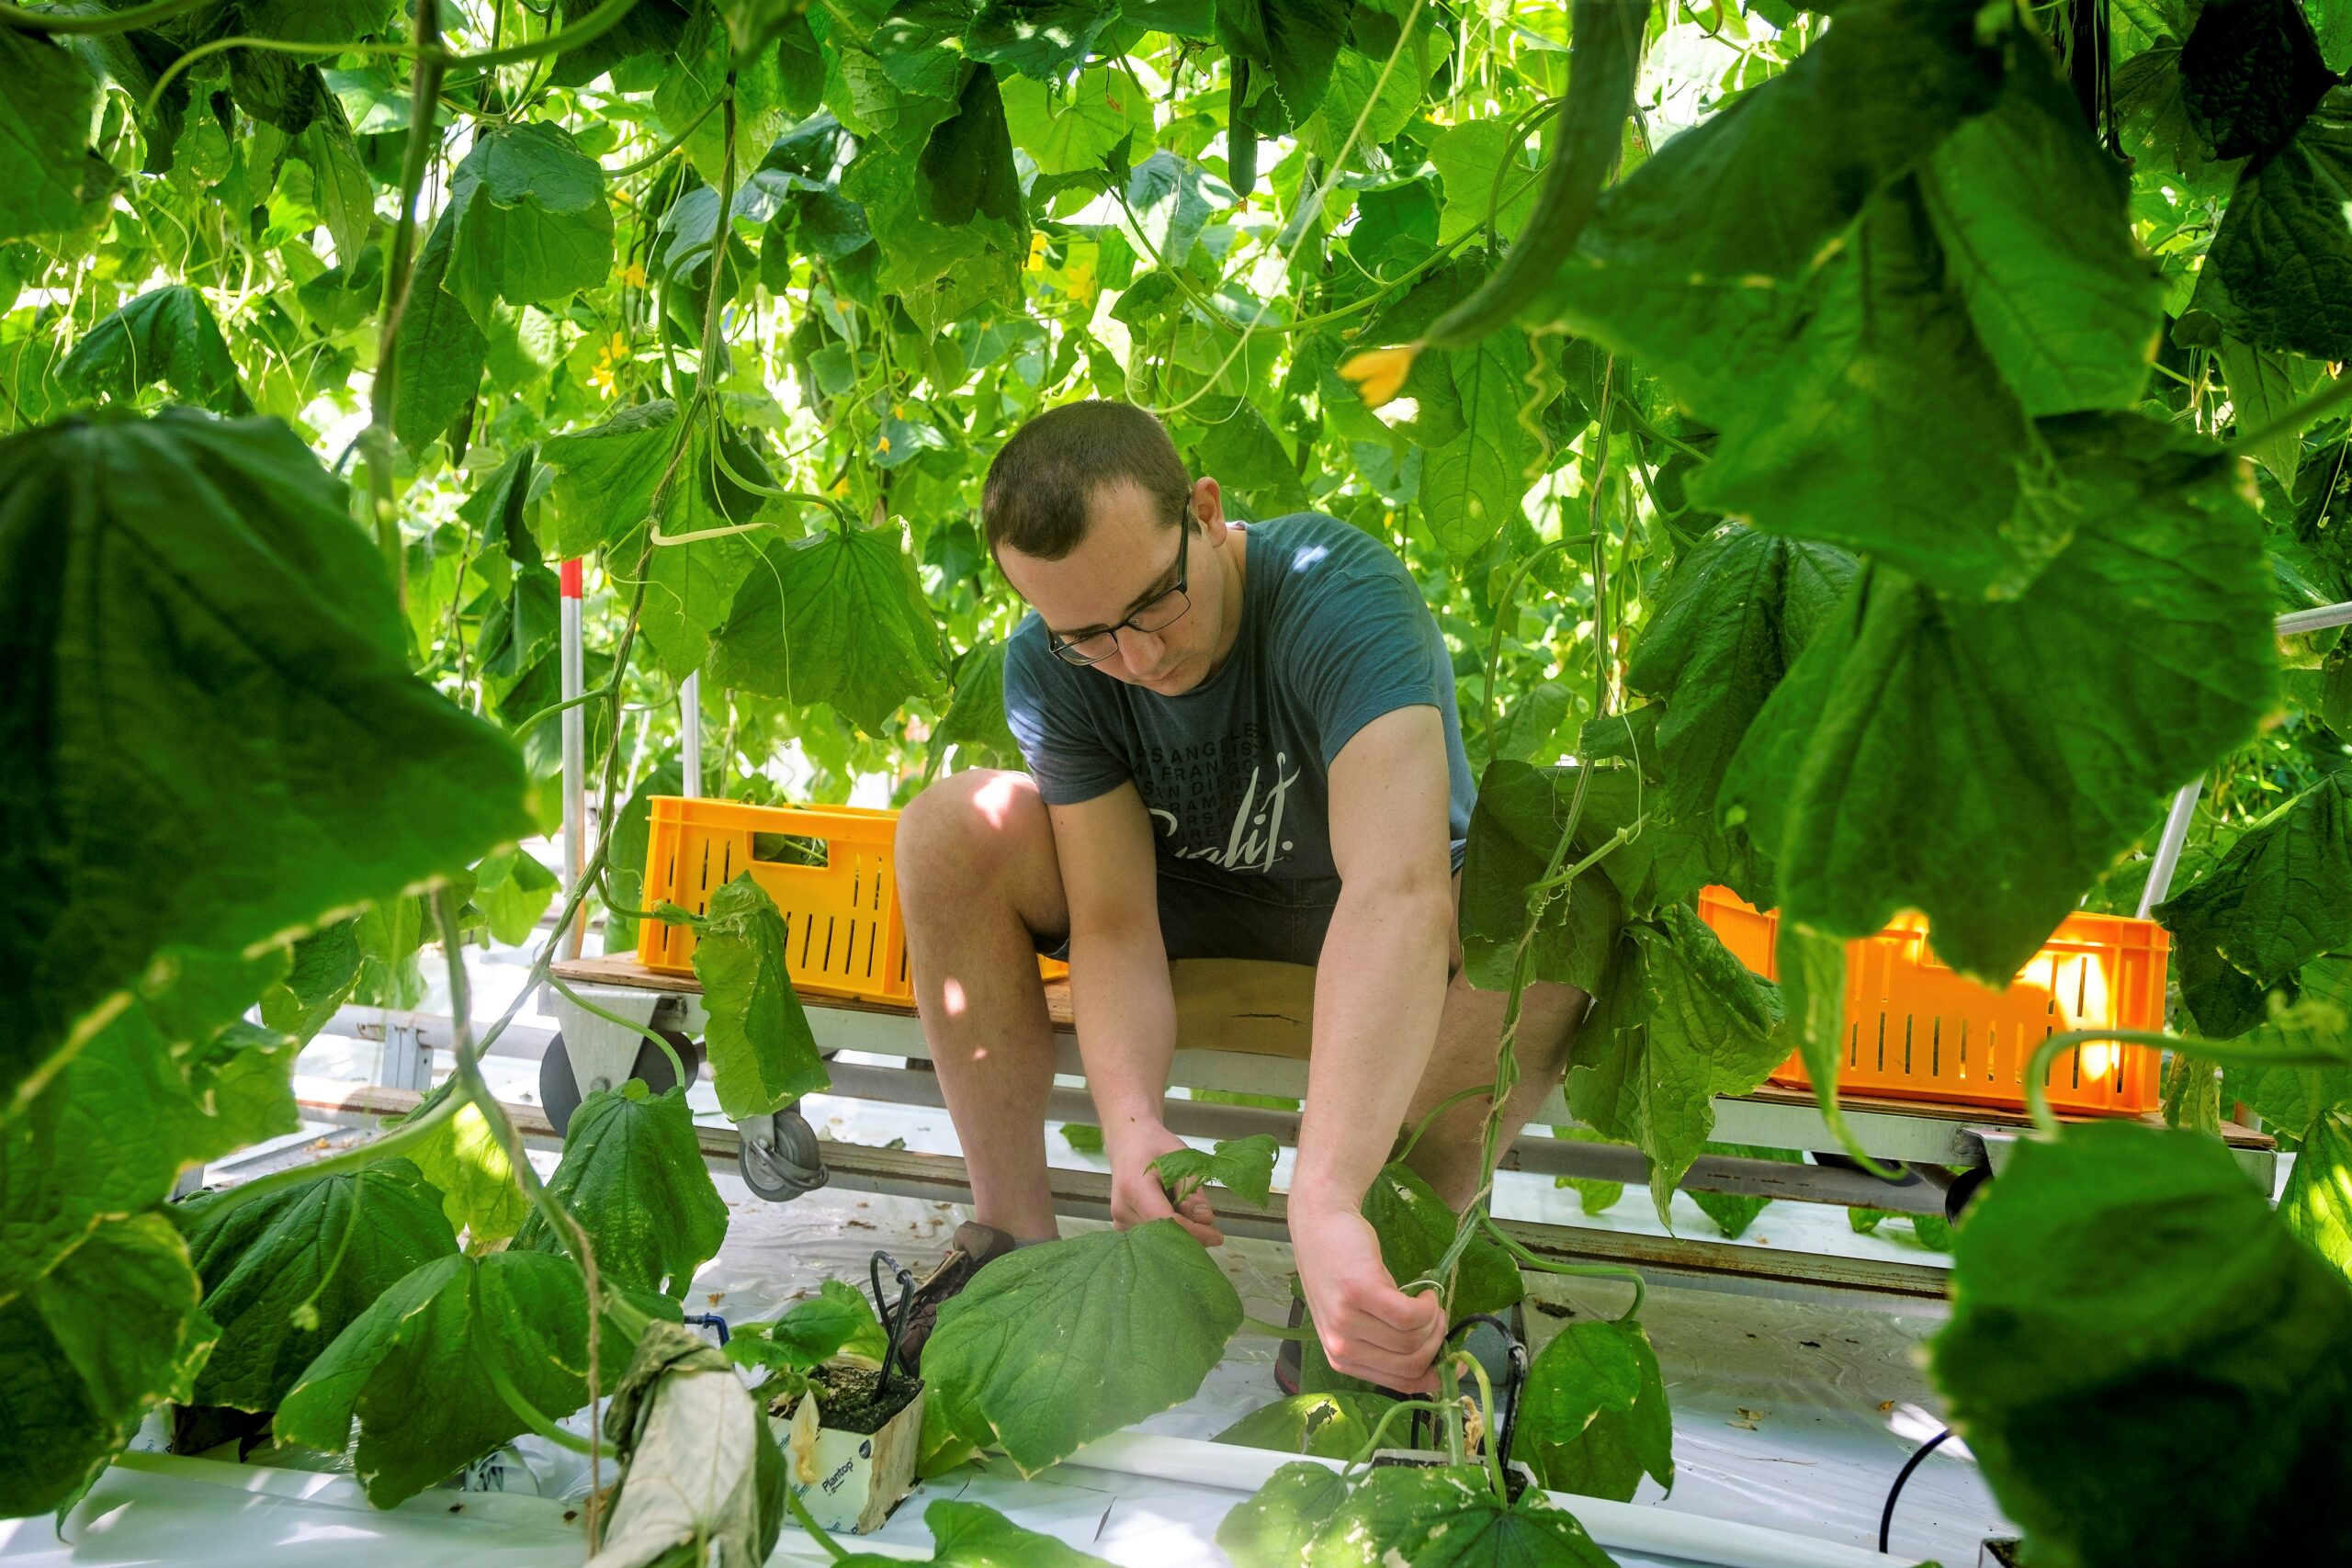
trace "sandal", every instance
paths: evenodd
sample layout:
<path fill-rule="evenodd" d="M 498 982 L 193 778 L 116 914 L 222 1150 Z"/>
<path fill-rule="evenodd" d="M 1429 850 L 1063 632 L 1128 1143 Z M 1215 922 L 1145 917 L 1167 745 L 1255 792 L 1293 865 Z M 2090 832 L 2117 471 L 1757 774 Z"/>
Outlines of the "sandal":
<path fill-rule="evenodd" d="M 1018 1244 L 1012 1235 L 975 1221 L 967 1221 L 956 1228 L 948 1251 L 932 1273 L 917 1285 L 899 1347 L 899 1363 L 909 1371 L 918 1371 L 922 1351 L 935 1327 L 939 1308 L 963 1290 L 984 1265 L 1012 1252 Z"/>

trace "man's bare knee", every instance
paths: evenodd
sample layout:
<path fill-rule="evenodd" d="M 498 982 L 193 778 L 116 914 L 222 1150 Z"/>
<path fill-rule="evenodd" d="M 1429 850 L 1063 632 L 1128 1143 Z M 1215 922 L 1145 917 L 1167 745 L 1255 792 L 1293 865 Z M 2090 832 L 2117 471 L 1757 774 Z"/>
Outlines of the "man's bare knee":
<path fill-rule="evenodd" d="M 917 920 L 928 910 L 970 910 L 978 901 L 993 897 L 1008 902 L 1038 930 L 1058 921 L 1061 898 L 1050 821 L 1032 778 L 1019 773 L 977 770 L 950 775 L 923 791 L 901 811 L 896 840 L 896 877 L 902 904 Z"/>

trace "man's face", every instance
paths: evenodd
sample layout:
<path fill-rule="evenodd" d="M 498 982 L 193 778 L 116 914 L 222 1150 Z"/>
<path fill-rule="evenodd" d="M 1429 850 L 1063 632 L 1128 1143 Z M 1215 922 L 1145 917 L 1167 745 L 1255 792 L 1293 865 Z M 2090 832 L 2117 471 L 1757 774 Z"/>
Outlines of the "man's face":
<path fill-rule="evenodd" d="M 1069 642 L 1116 626 L 1116 649 L 1090 668 L 1122 682 L 1170 696 L 1191 690 L 1208 677 L 1227 644 L 1223 633 L 1228 609 L 1223 553 L 1229 538 L 1214 480 L 1196 484 L 1187 512 L 1200 525 L 1189 531 L 1170 525 L 1161 504 L 1130 483 L 1105 487 L 1091 498 L 1088 528 L 1077 547 L 1060 560 L 1046 560 L 1007 548 L 1000 552 L 1000 564 L 1011 584 L 1040 615 L 1057 641 Z M 1182 570 L 1188 604 L 1183 613 L 1151 633 L 1120 624 L 1158 600 L 1176 584 Z"/>

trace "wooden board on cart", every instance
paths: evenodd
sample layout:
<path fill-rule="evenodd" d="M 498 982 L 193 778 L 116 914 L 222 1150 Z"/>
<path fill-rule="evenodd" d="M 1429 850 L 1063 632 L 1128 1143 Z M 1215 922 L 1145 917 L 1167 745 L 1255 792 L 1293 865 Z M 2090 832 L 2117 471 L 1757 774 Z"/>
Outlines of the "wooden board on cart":
<path fill-rule="evenodd" d="M 1180 1048 L 1242 1055 L 1304 1058 L 1312 1001 L 1311 972 L 1295 965 L 1241 960 L 1185 960 L 1171 965 L 1178 1004 Z M 1887 1117 L 1984 1127 L 2030 1128 L 2032 1119 L 2022 1111 L 1978 1105 L 1952 1105 L 1846 1094 L 1840 1102 L 1849 1117 Z M 701 994 L 695 979 L 649 969 L 627 953 L 556 962 L 552 971 L 569 984 L 602 984 L 693 997 Z M 1768 1083 L 1733 1100 L 1762 1110 L 1783 1109 L 1804 1114 L 1816 1111 L 1810 1091 Z M 808 1008 L 912 1021 L 912 1005 L 807 995 L 802 998 Z M 1045 986 L 1049 1015 L 1057 1032 L 1073 1028 L 1069 982 L 1058 978 Z M 2233 1147 L 2249 1151 L 2272 1151 L 2276 1140 L 2255 1129 L 2224 1122 L 2222 1135 Z M 1729 1135 L 1719 1128 L 1718 1136 L 1731 1142 L 1768 1142 L 1758 1138 Z M 2140 1120 L 2161 1125 L 2161 1118 L 2150 1112 Z"/>

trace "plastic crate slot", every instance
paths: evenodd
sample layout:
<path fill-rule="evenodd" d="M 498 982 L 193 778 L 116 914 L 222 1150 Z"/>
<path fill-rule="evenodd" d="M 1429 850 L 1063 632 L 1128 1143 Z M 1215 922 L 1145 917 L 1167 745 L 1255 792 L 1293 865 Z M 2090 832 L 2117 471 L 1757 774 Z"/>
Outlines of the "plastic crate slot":
<path fill-rule="evenodd" d="M 857 917 L 852 917 L 848 928 L 847 940 L 844 945 L 843 961 L 841 973 L 846 976 L 856 974 L 854 956 L 860 920 Z"/>
<path fill-rule="evenodd" d="M 752 836 L 751 856 L 753 863 L 822 868 L 831 864 L 830 840 L 812 836 L 755 830 Z"/>
<path fill-rule="evenodd" d="M 888 879 L 889 863 L 887 857 L 877 857 L 872 885 L 872 908 L 878 914 L 882 908 L 882 899 L 884 887 Z"/>
<path fill-rule="evenodd" d="M 809 953 L 813 940 L 813 920 L 810 925 L 804 928 L 802 947 L 798 965 L 804 969 L 808 966 Z"/>
<path fill-rule="evenodd" d="M 719 883 L 722 887 L 733 879 L 733 868 L 732 852 L 735 846 L 733 840 L 723 840 L 720 846 L 720 863 Z"/>
<path fill-rule="evenodd" d="M 823 955 L 820 966 L 823 971 L 831 972 L 838 917 L 828 917 L 827 936 Z"/>
<path fill-rule="evenodd" d="M 876 959 L 879 931 L 879 921 L 868 922 L 866 956 L 861 972 L 870 979 L 876 972 Z"/>

